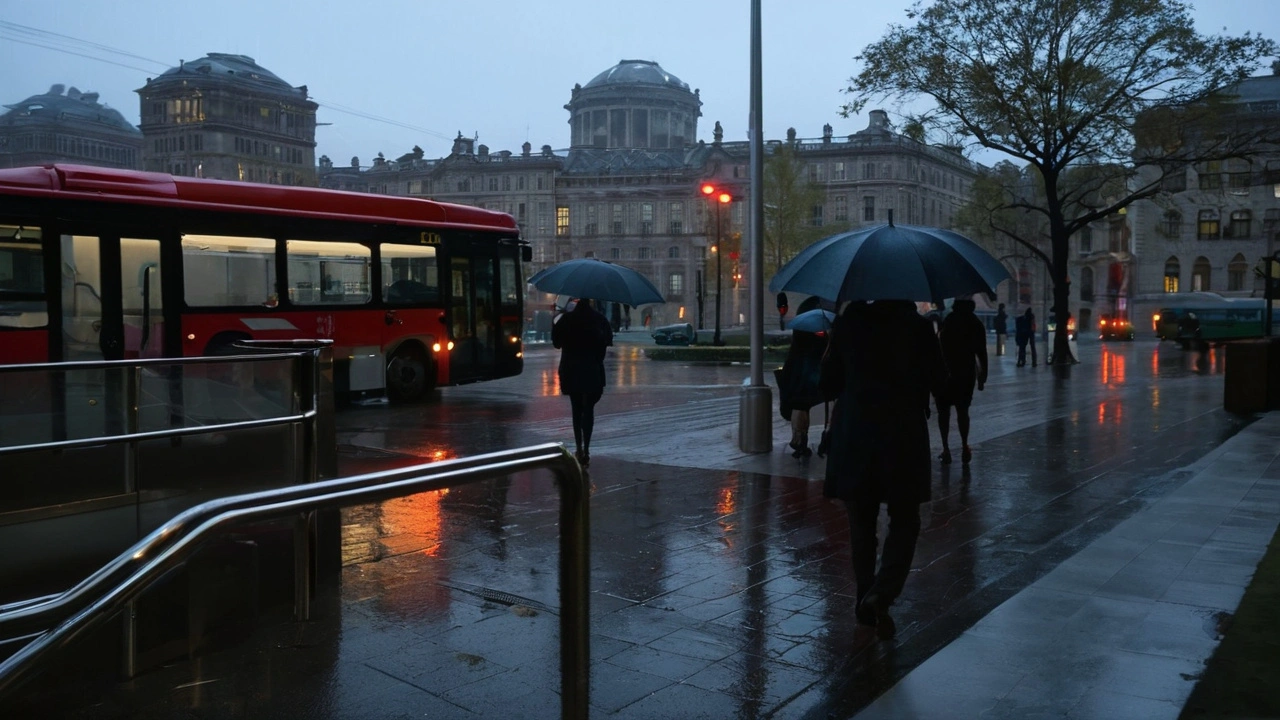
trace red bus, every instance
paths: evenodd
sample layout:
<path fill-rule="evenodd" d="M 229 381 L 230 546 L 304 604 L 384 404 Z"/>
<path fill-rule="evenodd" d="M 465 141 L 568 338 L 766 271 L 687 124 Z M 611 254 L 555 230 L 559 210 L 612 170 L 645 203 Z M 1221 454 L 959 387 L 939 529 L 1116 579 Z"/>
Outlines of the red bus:
<path fill-rule="evenodd" d="M 510 214 L 419 199 L 193 178 L 61 164 L 0 170 L 0 364 L 225 354 L 236 340 L 330 339 L 334 342 L 335 388 L 340 393 L 384 392 L 394 402 L 418 400 L 434 387 L 516 375 L 522 371 L 523 282 L 520 263 L 531 256 Z"/>

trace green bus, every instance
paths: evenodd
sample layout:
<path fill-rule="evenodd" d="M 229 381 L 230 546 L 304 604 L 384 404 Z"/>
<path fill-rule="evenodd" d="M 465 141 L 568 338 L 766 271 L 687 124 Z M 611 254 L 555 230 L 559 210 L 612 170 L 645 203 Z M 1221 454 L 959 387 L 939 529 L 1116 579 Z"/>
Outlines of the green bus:
<path fill-rule="evenodd" d="M 1194 344 L 1208 344 L 1240 339 L 1260 338 L 1266 335 L 1264 323 L 1266 301 L 1260 298 L 1241 298 L 1237 299 L 1225 299 L 1220 303 L 1161 308 L 1153 317 L 1153 323 L 1157 336 L 1162 340 L 1174 340 L 1184 348 L 1190 348 Z M 1274 313 L 1272 319 L 1272 336 L 1280 333 L 1280 313 Z"/>

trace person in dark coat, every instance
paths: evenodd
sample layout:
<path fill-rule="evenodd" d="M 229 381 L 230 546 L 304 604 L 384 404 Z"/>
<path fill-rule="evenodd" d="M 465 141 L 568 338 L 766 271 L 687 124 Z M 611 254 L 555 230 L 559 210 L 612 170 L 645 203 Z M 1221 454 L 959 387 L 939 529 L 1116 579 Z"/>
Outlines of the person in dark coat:
<path fill-rule="evenodd" d="M 1008 316 L 1006 312 L 1004 303 L 1000 303 L 993 324 L 996 337 L 996 355 L 1001 356 L 1005 355 L 1005 346 L 1008 329 Z"/>
<path fill-rule="evenodd" d="M 949 464 L 952 458 L 949 448 L 950 411 L 954 406 L 962 445 L 962 461 L 966 466 L 971 462 L 972 454 L 968 441 L 970 422 L 969 409 L 975 389 L 982 390 L 987 379 L 988 367 L 985 325 L 975 314 L 975 303 L 970 299 L 957 299 L 950 314 L 943 321 L 939 337 L 948 377 L 944 392 L 935 398 L 938 411 L 938 423 L 943 447 L 940 459 L 943 464 Z"/>
<path fill-rule="evenodd" d="M 931 456 L 928 424 L 930 395 L 943 389 L 946 373 L 937 337 L 929 320 L 919 315 L 913 303 L 905 301 L 878 301 L 864 306 L 850 305 L 835 321 L 822 369 L 821 386 L 825 397 L 837 396 L 823 494 L 844 501 L 850 521 L 853 566 L 857 587 L 855 614 L 861 624 L 874 625 L 880 638 L 891 638 L 896 628 L 887 610 L 901 592 L 911 566 L 920 526 L 919 505 L 931 499 Z M 887 504 L 890 524 L 876 572 L 877 524 L 881 504 Z"/>
<path fill-rule="evenodd" d="M 779 387 L 780 413 L 792 425 L 792 437 L 789 445 L 793 451 L 793 457 L 804 459 L 814 454 L 808 443 L 811 407 L 822 402 L 819 390 L 821 361 L 827 347 L 826 334 L 794 330 L 786 360 L 778 375 Z"/>
<path fill-rule="evenodd" d="M 1015 319 L 1015 341 L 1018 347 L 1017 366 L 1020 367 L 1025 366 L 1026 362 L 1027 345 L 1032 338 L 1032 333 L 1030 316 L 1031 312 L 1029 307 L 1026 312 Z"/>
<path fill-rule="evenodd" d="M 607 346 L 612 345 L 613 333 L 609 322 L 604 315 L 592 308 L 587 300 L 579 298 L 573 308 L 558 317 L 552 328 L 552 342 L 554 347 L 563 350 L 558 371 L 561 393 L 570 397 L 576 449 L 575 456 L 585 468 L 590 462 L 589 448 L 594 424 L 594 406 L 601 398 L 605 384 L 604 360 Z"/>

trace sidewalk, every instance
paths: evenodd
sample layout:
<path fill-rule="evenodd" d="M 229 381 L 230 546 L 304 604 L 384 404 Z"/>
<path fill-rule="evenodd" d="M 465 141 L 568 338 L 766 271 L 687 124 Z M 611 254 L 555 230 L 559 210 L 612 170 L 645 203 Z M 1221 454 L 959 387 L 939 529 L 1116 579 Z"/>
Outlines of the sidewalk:
<path fill-rule="evenodd" d="M 669 450 L 626 440 L 619 417 L 601 427 L 592 455 L 591 717 L 627 720 L 682 718 L 1108 718 L 1176 718 L 1218 637 L 1219 614 L 1233 612 L 1280 518 L 1280 412 L 1265 416 L 1206 453 L 1205 419 L 1169 420 L 1156 449 L 1135 447 L 1130 461 L 1099 465 L 1047 454 L 1028 457 L 1024 438 L 1007 434 L 981 444 L 972 474 L 942 475 L 923 532 L 908 590 L 896 607 L 898 638 L 883 643 L 853 621 L 847 526 L 843 510 L 821 496 L 822 461 L 798 462 L 782 451 L 789 429 L 777 419 L 773 453 L 751 456 L 736 450 L 736 397 L 698 409 L 703 427 Z M 518 476 L 503 484 L 461 487 L 369 507 L 348 517 L 347 544 L 372 551 L 345 570 L 342 593 L 317 604 L 317 621 L 267 629 L 243 647 L 142 675 L 86 708 L 77 693 L 56 690 L 11 715 L 92 718 L 493 718 L 538 720 L 559 717 L 556 494 L 545 477 Z M 681 428 L 678 409 L 628 416 L 628 421 Z M 1025 474 L 990 470 L 1026 455 Z M 564 426 L 543 422 L 534 434 L 563 438 Z M 1055 482 L 1039 488 L 1027 479 L 1052 472 Z M 1045 433 L 1071 431 L 1052 421 Z"/>

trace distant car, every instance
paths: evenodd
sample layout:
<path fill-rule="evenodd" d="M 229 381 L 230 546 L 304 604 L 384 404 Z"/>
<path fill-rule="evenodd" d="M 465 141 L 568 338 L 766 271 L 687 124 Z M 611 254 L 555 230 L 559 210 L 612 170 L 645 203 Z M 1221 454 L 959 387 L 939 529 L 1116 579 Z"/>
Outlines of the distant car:
<path fill-rule="evenodd" d="M 685 346 L 696 343 L 696 335 L 692 325 L 688 323 L 680 323 L 659 327 L 653 330 L 651 335 L 657 345 L 678 345 Z"/>
<path fill-rule="evenodd" d="M 1114 318 L 1104 315 L 1099 318 L 1099 340 L 1134 340 L 1135 336 L 1133 325 L 1128 319 L 1120 318 Z"/>

